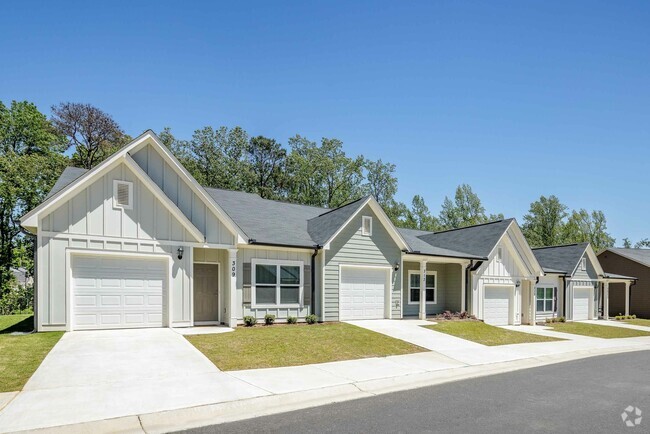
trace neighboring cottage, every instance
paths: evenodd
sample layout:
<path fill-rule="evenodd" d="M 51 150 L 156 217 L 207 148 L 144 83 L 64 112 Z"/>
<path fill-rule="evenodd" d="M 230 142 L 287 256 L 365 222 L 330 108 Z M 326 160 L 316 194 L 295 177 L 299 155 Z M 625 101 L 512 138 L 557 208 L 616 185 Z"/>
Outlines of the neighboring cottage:
<path fill-rule="evenodd" d="M 599 254 L 598 258 L 604 270 L 614 273 L 637 277 L 637 282 L 628 289 L 627 296 L 629 307 L 629 313 L 644 318 L 650 318 L 650 249 L 614 248 L 609 248 Z M 610 302 L 609 315 L 613 316 L 625 313 L 626 295 L 626 288 L 623 283 L 610 285 Z"/>

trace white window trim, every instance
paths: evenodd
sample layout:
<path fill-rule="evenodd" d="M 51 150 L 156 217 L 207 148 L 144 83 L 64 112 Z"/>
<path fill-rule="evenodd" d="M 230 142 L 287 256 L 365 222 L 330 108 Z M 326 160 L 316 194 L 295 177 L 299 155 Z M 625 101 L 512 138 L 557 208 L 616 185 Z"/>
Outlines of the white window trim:
<path fill-rule="evenodd" d="M 372 236 L 373 222 L 373 218 L 370 216 L 362 216 L 362 222 L 361 231 L 363 236 Z M 365 221 L 369 221 L 369 231 L 365 231 Z"/>
<path fill-rule="evenodd" d="M 411 301 L 411 290 L 415 288 L 411 288 L 411 278 L 410 276 L 414 274 L 419 275 L 421 274 L 419 270 L 408 270 L 408 279 L 407 283 L 408 293 L 408 305 L 418 305 L 421 303 L 418 301 Z M 437 271 L 427 271 L 426 275 L 435 275 L 435 285 L 432 287 L 427 287 L 426 289 L 434 289 L 434 302 L 428 301 L 425 303 L 428 305 L 433 305 L 437 304 L 438 297 L 437 292 L 438 280 L 437 275 Z M 417 289 L 421 289 L 421 287 Z"/>
<path fill-rule="evenodd" d="M 129 209 L 129 210 L 133 209 L 133 182 L 120 180 L 113 180 L 113 208 L 120 209 Z M 117 195 L 117 189 L 119 184 L 127 185 L 129 190 L 129 204 L 125 205 L 118 204 L 116 199 Z"/>
<path fill-rule="evenodd" d="M 251 261 L 251 309 L 262 308 L 302 308 L 304 305 L 304 261 L 276 260 L 270 260 L 253 258 Z M 280 288 L 281 286 L 279 269 L 278 271 L 276 283 L 276 298 L 277 304 L 258 304 L 256 301 L 256 265 L 272 265 L 278 267 L 285 265 L 290 266 L 300 266 L 299 303 L 287 304 L 280 304 Z"/>
<path fill-rule="evenodd" d="M 587 259 L 583 257 L 584 258 L 581 258 L 580 266 L 580 270 L 582 271 L 586 271 L 587 269 Z"/>
<path fill-rule="evenodd" d="M 496 260 L 498 263 L 502 263 L 503 259 L 503 249 L 500 245 L 498 248 L 497 246 L 496 256 Z"/>
<path fill-rule="evenodd" d="M 546 301 L 551 300 L 552 302 L 552 310 L 537 310 L 537 304 L 535 307 L 537 313 L 553 313 L 557 311 L 556 300 L 555 301 L 556 296 L 556 292 L 554 286 L 545 285 L 535 286 L 535 302 L 540 300 L 544 300 L 544 306 L 546 306 Z M 552 289 L 552 294 L 550 299 L 545 297 L 541 299 L 537 296 L 538 289 L 544 289 L 544 294 L 546 294 L 546 289 Z"/>

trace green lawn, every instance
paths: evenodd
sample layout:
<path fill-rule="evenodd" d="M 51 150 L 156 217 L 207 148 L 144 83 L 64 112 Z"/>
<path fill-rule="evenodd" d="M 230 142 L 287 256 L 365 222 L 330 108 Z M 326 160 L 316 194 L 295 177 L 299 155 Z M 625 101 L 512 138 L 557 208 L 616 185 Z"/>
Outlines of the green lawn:
<path fill-rule="evenodd" d="M 10 336 L 11 332 L 30 332 L 33 328 L 33 315 L 9 315 L 0 317 L 0 392 L 19 391 L 24 385 L 41 363 L 44 358 L 58 341 L 64 332 L 35 333 L 21 336 Z"/>
<path fill-rule="evenodd" d="M 650 320 L 648 319 L 641 319 L 637 318 L 637 319 L 624 320 L 623 322 L 627 324 L 635 325 L 640 326 L 650 327 Z"/>
<path fill-rule="evenodd" d="M 186 336 L 188 340 L 212 361 L 222 371 L 292 366 L 364 358 L 406 354 L 426 351 L 420 347 L 371 331 L 345 323 L 327 323 L 310 325 L 285 325 L 263 326 L 250 328 L 240 327 L 233 332 L 217 334 Z"/>
<path fill-rule="evenodd" d="M 516 331 L 513 331 L 486 324 L 480 321 L 441 321 L 434 325 L 428 325 L 423 327 L 436 331 L 444 333 L 475 342 L 487 346 L 494 346 L 525 343 L 529 343 L 546 342 L 562 340 L 554 338 Z"/>
<path fill-rule="evenodd" d="M 617 338 L 622 338 L 646 336 L 650 336 L 650 332 L 619 327 L 576 322 L 569 322 L 565 323 L 558 323 L 546 324 L 555 331 L 593 337 L 610 339 Z"/>

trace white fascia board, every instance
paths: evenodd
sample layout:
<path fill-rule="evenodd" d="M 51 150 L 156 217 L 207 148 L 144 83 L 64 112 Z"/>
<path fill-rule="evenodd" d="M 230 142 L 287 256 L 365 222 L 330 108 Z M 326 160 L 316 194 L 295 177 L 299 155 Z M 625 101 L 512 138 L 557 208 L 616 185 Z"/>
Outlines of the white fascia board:
<path fill-rule="evenodd" d="M 201 243 L 205 242 L 205 237 L 201 232 L 182 212 L 160 188 L 133 159 L 128 153 L 124 157 L 126 166 L 150 189 L 156 198 L 162 202 L 166 209 L 174 215 L 177 219 L 183 223 L 185 229 L 189 231 L 195 239 L 196 241 Z"/>
<path fill-rule="evenodd" d="M 159 139 L 152 131 L 150 134 L 152 141 L 156 143 L 159 153 L 176 172 L 180 176 L 185 179 L 190 187 L 204 202 L 213 212 L 237 237 L 237 244 L 244 244 L 248 242 L 248 237 L 243 231 L 194 178 L 183 166 L 170 151 Z"/>
<path fill-rule="evenodd" d="M 38 228 L 39 222 L 39 215 L 47 211 L 52 211 L 58 207 L 63 199 L 67 198 L 79 192 L 84 188 L 93 180 L 105 172 L 118 165 L 125 154 L 141 147 L 145 145 L 153 132 L 147 131 L 139 136 L 130 143 L 93 168 L 64 188 L 23 216 L 20 221 L 22 227 L 29 227 Z"/>
<path fill-rule="evenodd" d="M 601 266 L 595 253 L 590 243 L 589 243 L 586 248 L 577 264 L 575 265 L 573 270 L 570 276 L 574 276 L 580 264 L 581 260 L 586 254 L 589 258 L 596 272 L 597 276 L 603 276 L 605 273 Z"/>
<path fill-rule="evenodd" d="M 508 231 L 512 230 L 511 234 L 513 234 L 519 245 L 522 249 L 517 249 L 519 253 L 521 253 L 525 255 L 528 261 L 533 268 L 533 272 L 535 276 L 542 276 L 544 273 L 543 268 L 537 259 L 517 223 L 513 220 L 511 224 L 508 229 Z M 523 252 L 520 250 L 523 249 Z"/>

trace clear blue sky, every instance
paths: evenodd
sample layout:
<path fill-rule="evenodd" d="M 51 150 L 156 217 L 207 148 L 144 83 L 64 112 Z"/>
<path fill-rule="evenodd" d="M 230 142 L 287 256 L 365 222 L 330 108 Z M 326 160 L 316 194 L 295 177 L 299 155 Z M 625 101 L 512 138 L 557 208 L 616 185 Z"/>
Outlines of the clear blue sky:
<path fill-rule="evenodd" d="M 521 219 L 532 201 L 542 195 L 555 194 L 571 208 L 603 209 L 608 216 L 610 232 L 618 239 L 650 237 L 650 1 L 600 2 L 485 1 L 410 2 L 223 2 L 129 2 L 5 2 L 0 13 L 0 101 L 31 100 L 47 114 L 51 105 L 62 101 L 89 102 L 110 113 L 130 135 L 170 126 L 178 137 L 188 138 L 194 129 L 207 125 L 243 126 L 250 134 L 271 136 L 283 142 L 297 133 L 316 140 L 324 136 L 342 138 L 349 153 L 393 162 L 398 166 L 399 199 L 409 203 L 413 195 L 422 194 L 435 214 L 445 195 L 451 195 L 459 183 L 470 183 L 489 210 Z"/>

